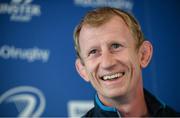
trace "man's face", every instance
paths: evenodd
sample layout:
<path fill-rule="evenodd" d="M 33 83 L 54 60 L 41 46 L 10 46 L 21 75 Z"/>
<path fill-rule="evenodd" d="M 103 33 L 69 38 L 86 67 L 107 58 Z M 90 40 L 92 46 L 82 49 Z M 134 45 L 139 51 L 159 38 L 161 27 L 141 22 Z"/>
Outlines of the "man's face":
<path fill-rule="evenodd" d="M 109 21 L 103 25 L 99 27 L 92 27 L 88 25 L 84 25 L 81 30 L 79 38 L 80 50 L 81 50 L 80 54 L 84 63 L 84 65 L 81 63 L 76 63 L 76 66 L 79 70 L 80 75 L 87 81 L 90 81 L 93 86 L 97 91 L 99 95 L 109 98 L 114 98 L 122 96 L 127 96 L 130 92 L 135 91 L 138 86 L 141 86 L 139 80 L 141 80 L 141 72 L 139 54 L 136 48 L 135 41 L 132 35 L 127 26 L 124 22 L 120 17 L 115 16 Z"/>

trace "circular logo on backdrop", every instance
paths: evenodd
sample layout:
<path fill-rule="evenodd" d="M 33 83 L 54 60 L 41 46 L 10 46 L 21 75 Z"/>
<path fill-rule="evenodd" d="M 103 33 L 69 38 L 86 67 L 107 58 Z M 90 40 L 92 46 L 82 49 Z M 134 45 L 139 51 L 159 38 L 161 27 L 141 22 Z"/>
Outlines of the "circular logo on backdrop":
<path fill-rule="evenodd" d="M 11 104 L 13 103 L 16 107 L 18 112 L 17 116 L 20 117 L 37 117 L 41 116 L 44 111 L 46 104 L 45 98 L 42 92 L 38 89 L 34 87 L 30 86 L 20 86 L 11 89 L 7 91 L 0 96 L 0 105 L 5 104 Z M 12 113 L 10 112 L 12 111 L 8 111 L 8 114 Z"/>

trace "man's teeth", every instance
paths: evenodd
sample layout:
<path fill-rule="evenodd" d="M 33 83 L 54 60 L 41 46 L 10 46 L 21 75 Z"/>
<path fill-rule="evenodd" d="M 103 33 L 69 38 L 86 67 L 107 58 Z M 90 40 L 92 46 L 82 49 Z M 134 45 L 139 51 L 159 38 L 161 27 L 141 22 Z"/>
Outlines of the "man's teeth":
<path fill-rule="evenodd" d="M 118 73 L 111 75 L 103 76 L 103 80 L 110 80 L 115 79 L 122 76 L 124 74 L 122 73 Z"/>

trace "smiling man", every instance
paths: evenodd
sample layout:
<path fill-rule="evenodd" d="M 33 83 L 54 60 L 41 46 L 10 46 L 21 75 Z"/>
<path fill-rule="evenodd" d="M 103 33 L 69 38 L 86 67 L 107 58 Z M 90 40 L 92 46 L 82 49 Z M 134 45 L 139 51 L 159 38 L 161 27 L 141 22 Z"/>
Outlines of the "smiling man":
<path fill-rule="evenodd" d="M 95 97 L 95 107 L 90 110 L 84 117 L 116 117 L 123 116 L 121 117 L 138 116 L 176 116 L 177 114 L 175 111 L 166 105 L 158 101 L 156 98 L 143 88 L 142 69 L 146 67 L 149 63 L 151 59 L 153 50 L 152 45 L 150 42 L 144 39 L 143 34 L 140 27 L 138 23 L 133 16 L 121 10 L 108 7 L 104 7 L 106 8 L 101 8 L 88 12 L 81 22 L 76 28 L 74 33 L 75 47 L 77 54 L 76 64 L 76 68 L 81 77 L 88 82 L 90 82 L 97 92 L 97 94 Z"/>

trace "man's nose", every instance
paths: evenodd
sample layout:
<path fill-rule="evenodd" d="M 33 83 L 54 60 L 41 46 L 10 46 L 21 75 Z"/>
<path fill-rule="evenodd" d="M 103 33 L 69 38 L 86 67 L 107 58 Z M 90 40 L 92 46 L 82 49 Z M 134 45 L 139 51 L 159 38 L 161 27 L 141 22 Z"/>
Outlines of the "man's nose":
<path fill-rule="evenodd" d="M 102 53 L 102 58 L 100 64 L 101 62 L 101 67 L 105 69 L 109 69 L 115 66 L 116 62 L 116 61 L 113 56 L 113 54 L 108 51 Z"/>

